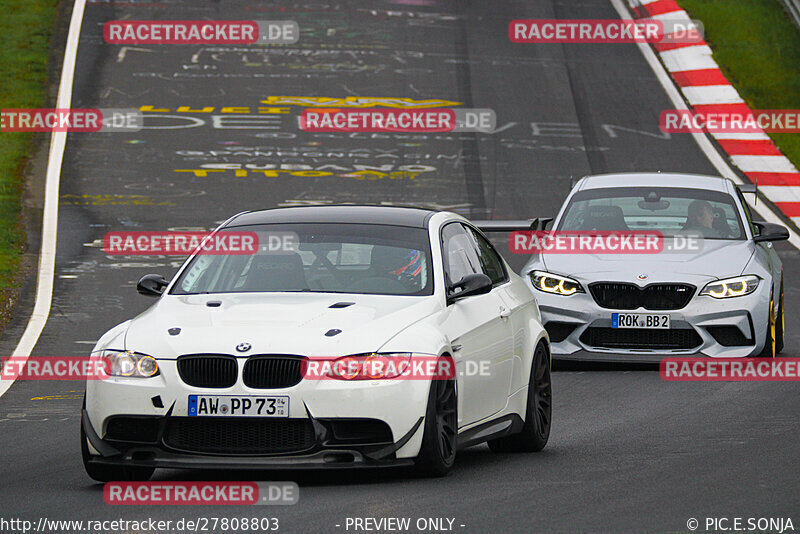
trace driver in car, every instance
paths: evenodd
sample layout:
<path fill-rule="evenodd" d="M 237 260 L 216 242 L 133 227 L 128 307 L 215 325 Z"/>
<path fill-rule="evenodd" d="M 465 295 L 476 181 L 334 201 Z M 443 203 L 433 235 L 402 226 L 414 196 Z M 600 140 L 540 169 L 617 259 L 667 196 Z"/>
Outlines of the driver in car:
<path fill-rule="evenodd" d="M 704 200 L 694 200 L 688 207 L 687 221 L 683 227 L 684 231 L 700 233 L 704 237 L 718 238 L 721 237 L 719 231 L 714 228 L 714 211 L 710 203 Z"/>
<path fill-rule="evenodd" d="M 362 276 L 357 283 L 360 290 L 368 289 L 381 292 L 386 291 L 397 291 L 403 294 L 413 293 L 422 289 L 421 276 L 424 260 L 420 251 L 400 247 L 377 245 L 372 249 L 369 269 Z"/>

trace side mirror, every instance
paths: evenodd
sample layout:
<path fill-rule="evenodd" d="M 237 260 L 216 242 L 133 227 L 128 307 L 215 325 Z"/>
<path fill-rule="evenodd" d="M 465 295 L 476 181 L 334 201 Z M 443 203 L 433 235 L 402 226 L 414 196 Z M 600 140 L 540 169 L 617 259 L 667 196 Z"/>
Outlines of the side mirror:
<path fill-rule="evenodd" d="M 754 225 L 758 231 L 757 235 L 754 236 L 754 242 L 766 242 L 787 240 L 791 237 L 788 231 L 784 226 L 778 224 L 763 222 L 753 222 Z"/>
<path fill-rule="evenodd" d="M 539 218 L 540 223 L 542 232 L 543 231 L 545 231 L 550 223 L 552 223 L 554 219 L 553 217 L 547 217 L 545 218 Z"/>
<path fill-rule="evenodd" d="M 154 297 L 158 297 L 162 295 L 164 288 L 170 283 L 163 276 L 155 274 L 149 274 L 142 277 L 137 284 L 137 292 L 142 295 Z"/>
<path fill-rule="evenodd" d="M 466 275 L 456 283 L 448 287 L 448 293 L 447 300 L 448 304 L 465 297 L 489 293 L 492 289 L 493 284 L 491 279 L 486 275 L 482 273 L 474 273 Z"/>

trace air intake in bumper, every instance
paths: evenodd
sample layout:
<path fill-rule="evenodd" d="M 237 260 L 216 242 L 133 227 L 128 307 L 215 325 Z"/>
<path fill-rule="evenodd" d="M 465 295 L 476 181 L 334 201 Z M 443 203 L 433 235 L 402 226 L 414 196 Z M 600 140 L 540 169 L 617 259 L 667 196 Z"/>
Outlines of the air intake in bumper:
<path fill-rule="evenodd" d="M 181 451 L 195 453 L 234 455 L 248 455 L 294 453 L 307 450 L 315 446 L 315 435 L 312 422 L 308 419 L 284 419 L 280 420 L 257 418 L 221 418 L 173 417 L 169 419 L 163 441 L 166 446 Z"/>
<path fill-rule="evenodd" d="M 700 346 L 703 340 L 694 329 L 632 329 L 597 327 L 588 327 L 580 337 L 581 342 L 590 347 L 617 349 L 635 349 L 668 350 L 691 349 Z"/>

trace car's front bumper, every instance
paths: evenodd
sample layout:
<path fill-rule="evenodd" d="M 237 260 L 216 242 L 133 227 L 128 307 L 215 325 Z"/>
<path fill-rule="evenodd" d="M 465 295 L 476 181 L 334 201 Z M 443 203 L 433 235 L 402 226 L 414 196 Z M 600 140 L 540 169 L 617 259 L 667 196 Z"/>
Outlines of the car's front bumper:
<path fill-rule="evenodd" d="M 396 461 L 413 459 L 418 455 L 423 433 L 420 423 L 426 412 L 430 382 L 425 380 L 377 380 L 373 381 L 303 380 L 291 387 L 271 389 L 250 388 L 242 383 L 240 367 L 237 383 L 229 388 L 200 388 L 187 385 L 180 378 L 175 360 L 158 360 L 160 373 L 151 379 L 117 377 L 87 381 L 86 409 L 83 414 L 84 431 L 89 439 L 91 462 L 168 467 L 232 467 L 329 466 L 337 464 L 353 467 L 361 465 L 386 465 Z M 273 421 L 276 426 L 286 420 L 306 427 L 300 445 L 279 450 L 237 450 L 235 441 L 229 455 L 201 446 L 193 447 L 193 440 L 202 441 L 208 434 L 202 423 L 215 421 L 235 422 Z M 289 398 L 288 417 L 189 416 L 189 395 L 270 396 L 285 396 Z M 109 435 L 109 424 L 117 417 L 138 418 L 145 421 L 156 421 L 159 431 L 145 440 Z M 360 427 L 342 427 L 342 421 L 372 421 L 385 427 L 385 432 L 371 432 L 369 436 L 359 436 Z M 189 423 L 178 447 L 167 431 L 171 423 Z M 271 436 L 271 429 L 236 429 L 244 434 L 243 440 L 258 440 L 263 435 Z M 211 426 L 208 431 L 223 435 L 230 427 L 224 423 Z M 243 366 L 246 358 L 241 358 L 238 363 Z"/>
<path fill-rule="evenodd" d="M 395 467 L 413 465 L 413 460 L 409 458 L 397 458 L 396 452 L 412 438 L 424 421 L 422 416 L 409 431 L 397 441 L 370 442 L 354 435 L 345 440 L 336 436 L 331 425 L 334 420 L 309 420 L 314 429 L 314 438 L 303 449 L 288 452 L 264 454 L 255 453 L 239 454 L 220 452 L 212 453 L 180 450 L 169 444 L 164 434 L 170 423 L 171 416 L 151 416 L 153 422 L 159 429 L 157 436 L 148 443 L 100 438 L 91 425 L 87 411 L 83 409 L 81 422 L 88 444 L 99 454 L 89 456 L 89 464 L 166 468 L 239 469 L 294 469 Z"/>
<path fill-rule="evenodd" d="M 553 358 L 560 360 L 603 361 L 660 361 L 663 357 L 702 356 L 718 358 L 737 358 L 751 356 L 760 352 L 764 344 L 768 325 L 770 284 L 763 280 L 754 293 L 746 296 L 724 299 L 695 295 L 684 308 L 676 310 L 653 311 L 640 308 L 636 310 L 616 310 L 599 307 L 589 292 L 565 296 L 553 295 L 534 289 L 542 315 L 542 321 L 550 335 Z M 611 317 L 614 312 L 625 313 L 646 313 L 669 314 L 671 322 L 671 330 L 680 330 L 689 341 L 685 347 L 665 349 L 640 343 L 633 347 L 593 346 L 589 329 L 604 329 L 607 335 L 611 326 Z M 734 334 L 733 339 L 721 337 L 720 326 L 726 334 Z M 624 334 L 620 329 L 620 339 Z M 645 339 L 648 334 L 641 334 Z"/>

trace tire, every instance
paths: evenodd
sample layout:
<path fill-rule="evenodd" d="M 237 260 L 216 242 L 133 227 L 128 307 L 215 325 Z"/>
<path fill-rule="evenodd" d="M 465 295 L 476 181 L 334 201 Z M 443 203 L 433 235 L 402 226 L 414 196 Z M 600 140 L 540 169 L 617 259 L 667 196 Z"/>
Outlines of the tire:
<path fill-rule="evenodd" d="M 768 323 L 765 342 L 762 350 L 757 357 L 762 358 L 774 358 L 776 354 L 776 320 L 773 312 L 774 308 L 774 297 L 771 292 L 769 307 L 769 314 Z"/>
<path fill-rule="evenodd" d="M 783 279 L 781 279 L 781 285 L 779 301 L 778 317 L 776 324 L 775 349 L 776 354 L 781 352 L 784 348 L 785 317 L 784 312 L 784 300 Z"/>
<path fill-rule="evenodd" d="M 127 481 L 146 481 L 151 477 L 156 468 L 148 467 L 135 467 L 95 464 L 89 463 L 90 454 L 88 446 L 87 438 L 81 423 L 80 437 L 82 458 L 85 470 L 89 477 L 98 482 Z M 85 410 L 86 402 L 84 397 L 84 402 L 83 406 Z"/>
<path fill-rule="evenodd" d="M 432 380 L 429 395 L 424 423 L 424 431 L 420 453 L 415 460 L 415 472 L 418 476 L 427 477 L 442 477 L 448 474 L 455 462 L 457 442 L 457 391 L 454 377 L 448 379 Z"/>
<path fill-rule="evenodd" d="M 544 342 L 540 342 L 534 354 L 529 382 L 525 422 L 522 429 L 519 433 L 509 436 L 488 441 L 490 449 L 494 452 L 537 452 L 542 450 L 546 445 L 549 438 L 552 416 L 552 396 L 550 360 L 549 352 Z"/>

